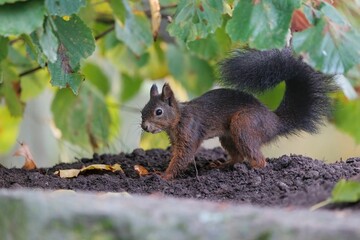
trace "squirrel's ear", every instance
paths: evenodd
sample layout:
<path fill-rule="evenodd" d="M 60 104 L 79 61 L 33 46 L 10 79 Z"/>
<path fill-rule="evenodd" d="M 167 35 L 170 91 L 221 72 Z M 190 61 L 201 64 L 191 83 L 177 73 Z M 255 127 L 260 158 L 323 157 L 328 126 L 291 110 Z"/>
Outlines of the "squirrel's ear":
<path fill-rule="evenodd" d="M 150 90 L 150 97 L 153 97 L 159 95 L 157 86 L 155 85 L 157 84 L 153 84 Z"/>
<path fill-rule="evenodd" d="M 169 84 L 167 83 L 166 83 L 163 85 L 161 99 L 165 102 L 167 102 L 171 107 L 172 103 L 173 99 L 174 99 L 174 95 L 172 90 Z"/>

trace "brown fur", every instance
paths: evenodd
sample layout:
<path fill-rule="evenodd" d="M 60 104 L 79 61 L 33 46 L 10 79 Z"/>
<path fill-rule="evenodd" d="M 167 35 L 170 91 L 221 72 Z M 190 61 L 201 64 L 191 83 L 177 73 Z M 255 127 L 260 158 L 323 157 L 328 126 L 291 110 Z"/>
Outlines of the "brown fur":
<path fill-rule="evenodd" d="M 230 165 L 247 161 L 252 167 L 259 168 L 266 166 L 266 161 L 260 149 L 262 145 L 267 143 L 279 136 L 285 136 L 302 131 L 316 133 L 319 125 L 330 112 L 331 106 L 328 94 L 336 89 L 333 84 L 332 77 L 316 71 L 294 55 L 290 48 L 279 50 L 275 49 L 263 51 L 249 50 L 250 51 L 239 50 L 227 59 L 220 63 L 220 74 L 222 82 L 229 88 L 225 88 L 208 91 L 203 95 L 188 102 L 178 102 L 168 84 L 164 84 L 161 95 L 154 84 L 150 91 L 150 99 L 142 111 L 142 128 L 146 131 L 153 133 L 164 131 L 168 134 L 172 145 L 172 158 L 163 178 L 170 179 L 176 177 L 183 171 L 194 158 L 195 152 L 204 140 L 215 137 L 219 137 L 222 146 L 229 152 L 230 160 L 225 165 Z M 273 113 L 249 93 L 263 92 L 276 86 L 284 80 L 286 87 L 285 94 L 278 108 Z"/>
<path fill-rule="evenodd" d="M 161 94 L 158 93 L 156 86 L 151 87 L 150 100 L 144 108 L 142 112 L 142 129 L 155 133 L 164 130 L 169 136 L 172 147 L 172 156 L 168 167 L 163 178 L 171 179 L 179 175 L 193 160 L 196 152 L 203 140 L 218 136 L 222 145 L 228 152 L 230 156 L 229 161 L 224 165 L 232 165 L 236 163 L 240 163 L 245 160 L 249 162 L 250 166 L 260 168 L 266 165 L 265 159 L 260 150 L 261 145 L 268 142 L 277 135 L 278 125 L 279 124 L 278 117 L 250 95 L 237 91 L 229 89 L 220 89 L 211 91 L 196 99 L 189 102 L 181 103 L 177 102 L 169 85 L 165 84 Z M 213 105 L 214 102 L 221 102 L 221 106 L 228 106 L 217 109 Z M 160 116 L 156 116 L 156 110 L 161 109 L 164 113 Z"/>

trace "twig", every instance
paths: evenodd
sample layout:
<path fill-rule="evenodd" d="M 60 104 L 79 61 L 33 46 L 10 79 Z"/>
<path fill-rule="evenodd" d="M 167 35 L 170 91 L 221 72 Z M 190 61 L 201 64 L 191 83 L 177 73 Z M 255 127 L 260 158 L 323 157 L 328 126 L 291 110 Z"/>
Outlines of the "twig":
<path fill-rule="evenodd" d="M 32 69 L 27 70 L 19 74 L 19 77 L 22 77 L 26 75 L 31 74 L 43 68 L 40 66 L 38 66 Z"/>
<path fill-rule="evenodd" d="M 112 26 L 103 32 L 96 36 L 95 35 L 95 39 L 96 41 L 107 35 L 109 33 L 113 31 L 114 29 L 114 25 Z"/>
<path fill-rule="evenodd" d="M 198 173 L 197 165 L 195 159 L 196 158 L 193 159 L 195 171 L 196 173 L 196 177 L 198 181 L 200 181 Z"/>

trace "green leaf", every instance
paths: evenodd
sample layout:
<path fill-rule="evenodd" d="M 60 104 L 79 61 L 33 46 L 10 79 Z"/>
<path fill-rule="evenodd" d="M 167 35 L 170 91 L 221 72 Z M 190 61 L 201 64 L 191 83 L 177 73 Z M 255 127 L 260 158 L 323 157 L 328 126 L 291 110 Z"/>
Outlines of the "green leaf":
<path fill-rule="evenodd" d="M 99 66 L 92 63 L 87 62 L 82 68 L 82 72 L 85 76 L 86 81 L 87 80 L 93 85 L 104 95 L 108 94 L 110 90 L 110 84 L 109 80 L 107 76 Z"/>
<path fill-rule="evenodd" d="M 248 43 L 250 47 L 259 49 L 276 48 L 284 47 L 286 42 L 286 36 L 288 32 L 293 11 L 300 6 L 301 0 L 291 0 L 287 1 L 279 0 L 268 0 L 256 1 L 240 0 L 233 12 L 232 19 L 227 22 L 226 30 L 233 42 L 240 41 L 244 43 Z"/>
<path fill-rule="evenodd" d="M 2 70 L 1 75 L 0 96 L 4 96 L 5 101 L 8 108 L 12 116 L 17 117 L 22 116 L 24 109 L 24 104 L 20 99 L 20 91 L 21 93 L 20 85 L 20 81 L 18 76 L 15 71 L 11 68 L 10 67 L 8 62 L 3 61 L 1 64 L 1 68 Z"/>
<path fill-rule="evenodd" d="M 123 0 L 109 0 L 109 3 L 116 17 L 120 22 L 122 26 L 125 24 L 127 14 L 126 5 Z"/>
<path fill-rule="evenodd" d="M 355 64 L 360 63 L 360 33 L 351 28 L 347 25 L 340 25 L 326 18 L 323 18 L 318 21 L 316 25 L 302 32 L 295 33 L 293 39 L 294 50 L 304 56 L 304 60 L 314 67 L 326 73 L 334 74 L 343 73 L 347 71 L 355 65 Z"/>
<path fill-rule="evenodd" d="M 134 75 L 139 75 L 143 77 L 143 78 L 155 80 L 164 78 L 165 77 L 169 74 L 166 62 L 166 58 L 165 54 L 164 49 L 167 46 L 158 41 L 153 44 L 153 45 L 149 47 L 148 52 L 143 55 L 142 58 L 147 58 L 146 60 L 146 64 L 140 65 L 139 66 L 140 68 L 136 71 Z M 140 60 L 136 60 L 134 61 L 138 61 Z"/>
<path fill-rule="evenodd" d="M 355 141 L 360 144 L 360 99 L 355 99 L 357 100 L 350 101 L 344 98 L 339 98 L 335 103 L 333 115 L 335 124 L 338 128 L 354 137 Z"/>
<path fill-rule="evenodd" d="M 0 6 L 0 35 L 6 36 L 15 35 L 25 34 L 29 34 L 42 25 L 44 17 L 45 11 L 44 5 L 42 0 L 32 0 L 25 2 L 19 2 L 12 4 L 6 4 Z"/>
<path fill-rule="evenodd" d="M 226 53 L 230 50 L 231 46 L 231 40 L 225 31 L 224 28 L 218 28 L 214 34 L 209 34 L 206 38 L 192 41 L 187 44 L 188 48 L 194 53 L 195 53 L 200 57 L 207 60 L 212 60 L 216 59 L 223 58 Z"/>
<path fill-rule="evenodd" d="M 28 1 L 26 0 L 0 0 L 0 5 L 2 5 L 6 3 L 10 3 L 21 2 Z"/>
<path fill-rule="evenodd" d="M 25 56 L 26 55 L 21 53 L 19 48 L 14 46 L 15 45 L 9 45 L 8 48 L 8 54 L 7 58 L 9 62 L 18 67 L 29 68 L 33 67 L 33 65 L 31 61 L 28 60 L 30 59 Z"/>
<path fill-rule="evenodd" d="M 63 45 L 66 51 L 66 54 L 69 59 L 69 63 L 72 68 L 74 68 L 79 65 L 80 59 L 89 57 L 93 53 L 95 49 L 95 41 L 91 31 L 80 18 L 76 15 L 72 15 L 69 21 L 66 21 L 59 17 L 54 18 L 54 22 L 56 29 L 55 34 L 59 40 L 59 44 Z"/>
<path fill-rule="evenodd" d="M 201 39 L 207 37 L 209 33 L 214 33 L 216 29 L 220 27 L 222 23 L 222 15 L 224 11 L 224 6 L 223 1 L 215 0 L 201 0 L 195 1 L 181 0 L 177 7 L 177 10 L 173 22 L 169 25 L 168 30 L 170 35 L 178 38 L 185 42 L 189 42 L 197 39 Z"/>
<path fill-rule="evenodd" d="M 122 74 L 122 86 L 121 97 L 121 101 L 124 102 L 130 99 L 135 96 L 138 92 L 143 82 L 143 80 L 142 78 L 138 76 L 132 77 L 126 74 Z"/>
<path fill-rule="evenodd" d="M 61 88 L 65 88 L 70 87 L 74 94 L 78 94 L 79 88 L 81 84 L 84 80 L 84 76 L 78 72 L 71 69 L 68 63 L 69 60 L 64 55 L 63 57 L 59 57 L 57 61 L 54 63 L 50 63 L 49 62 L 48 67 L 51 77 L 51 83 L 53 86 L 57 86 Z M 80 67 L 75 67 L 78 68 Z"/>
<path fill-rule="evenodd" d="M 143 12 L 138 12 L 132 13 L 128 5 L 126 10 L 128 11 L 126 20 L 125 25 L 121 26 L 118 22 L 115 26 L 116 37 L 120 40 L 132 50 L 138 56 L 142 55 L 153 42 L 151 30 L 149 21 Z"/>
<path fill-rule="evenodd" d="M 188 90 L 193 94 L 198 95 L 203 93 L 208 90 L 212 86 L 215 79 L 213 68 L 209 64 L 209 63 L 195 56 L 192 56 L 182 51 L 177 47 L 173 45 L 169 45 L 167 55 L 168 65 L 170 72 L 174 77 L 177 80 Z"/>
<path fill-rule="evenodd" d="M 0 127 L 1 131 L 0 132 L 0 153 L 4 153 L 10 151 L 13 146 L 16 142 L 19 130 L 20 122 L 21 122 L 21 118 L 17 117 L 13 117 L 10 113 L 8 108 L 0 105 L 0 117 L 1 115 Z"/>
<path fill-rule="evenodd" d="M 44 89 L 48 86 L 49 82 L 49 75 L 47 69 L 44 68 L 44 69 L 37 71 L 32 74 L 24 75 L 26 76 L 21 77 L 21 101 L 26 102 L 42 93 L 43 93 Z"/>
<path fill-rule="evenodd" d="M 356 202 L 360 200 L 360 182 L 359 182 L 348 180 L 341 179 L 335 186 L 332 192 L 331 201 L 334 203 L 351 203 Z"/>
<path fill-rule="evenodd" d="M 78 72 L 80 68 L 80 60 L 91 55 L 95 49 L 95 42 L 90 29 L 84 24 L 78 16 L 72 15 L 69 21 L 66 21 L 59 17 L 54 18 L 54 24 L 56 28 L 55 34 L 59 42 L 59 46 L 57 50 L 57 61 L 54 63 L 49 62 L 48 67 L 51 74 L 51 82 L 54 86 L 65 87 L 70 87 L 75 94 L 77 94 L 80 85 L 83 80 L 83 76 Z"/>
<path fill-rule="evenodd" d="M 0 36 L 0 61 L 5 58 L 7 57 L 8 51 L 8 38 L 7 38 Z"/>
<path fill-rule="evenodd" d="M 50 15 L 64 16 L 68 16 L 79 12 L 80 8 L 86 6 L 86 0 L 45 0 L 45 6 Z"/>
<path fill-rule="evenodd" d="M 54 117 L 55 124 L 61 131 L 63 138 L 74 144 L 87 148 L 90 146 L 94 149 L 101 145 L 106 143 L 109 136 L 109 126 L 111 123 L 110 115 L 106 105 L 105 100 L 102 94 L 88 83 L 84 83 L 80 94 L 76 96 L 67 89 L 62 90 L 58 90 L 55 96 L 51 107 Z"/>
<path fill-rule="evenodd" d="M 40 45 L 38 35 L 37 33 L 38 31 L 35 31 L 29 35 L 24 35 L 22 36 L 26 43 L 27 51 L 29 55 L 32 59 L 36 60 L 41 67 L 45 67 L 47 60 L 47 59 L 42 50 Z M 42 29 L 37 29 L 40 31 Z"/>
<path fill-rule="evenodd" d="M 279 105 L 283 98 L 283 97 L 285 90 L 285 83 L 282 82 L 282 83 L 278 85 L 274 88 L 258 95 L 257 98 L 269 108 L 272 110 L 275 110 Z"/>
<path fill-rule="evenodd" d="M 52 28 L 49 20 L 47 18 L 46 23 L 44 29 L 39 38 L 39 43 L 41 47 L 44 54 L 51 63 L 54 63 L 57 59 L 58 40 L 52 30 Z"/>

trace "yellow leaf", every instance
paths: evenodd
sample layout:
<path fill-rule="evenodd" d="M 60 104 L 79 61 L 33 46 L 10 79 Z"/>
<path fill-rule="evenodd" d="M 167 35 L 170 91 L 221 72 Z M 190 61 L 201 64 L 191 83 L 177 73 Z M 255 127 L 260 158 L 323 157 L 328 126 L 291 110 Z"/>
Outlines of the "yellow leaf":
<path fill-rule="evenodd" d="M 94 164 L 87 166 L 80 169 L 71 169 L 59 170 L 54 173 L 54 174 L 59 176 L 62 178 L 71 178 L 76 177 L 81 173 L 92 170 L 101 170 L 115 172 L 119 171 L 123 172 L 122 168 L 121 168 L 120 164 L 109 165 L 103 164 Z"/>
<path fill-rule="evenodd" d="M 119 171 L 123 171 L 120 165 L 118 164 L 111 165 L 101 164 L 93 164 L 82 168 L 80 171 L 82 172 L 90 170 L 105 170 L 114 172 Z"/>
<path fill-rule="evenodd" d="M 61 177 L 62 178 L 70 178 L 77 177 L 79 174 L 81 170 L 79 169 L 67 169 L 65 170 L 59 170 L 54 173 L 55 174 Z"/>
<path fill-rule="evenodd" d="M 152 32 L 154 40 L 157 38 L 161 22 L 161 17 L 159 0 L 149 0 L 150 7 L 151 13 L 151 20 Z"/>
<path fill-rule="evenodd" d="M 37 168 L 35 163 L 33 159 L 33 157 L 27 144 L 21 143 L 20 144 L 20 148 L 12 155 L 15 156 L 22 156 L 25 158 L 25 162 L 22 168 L 28 170 L 35 169 Z"/>

